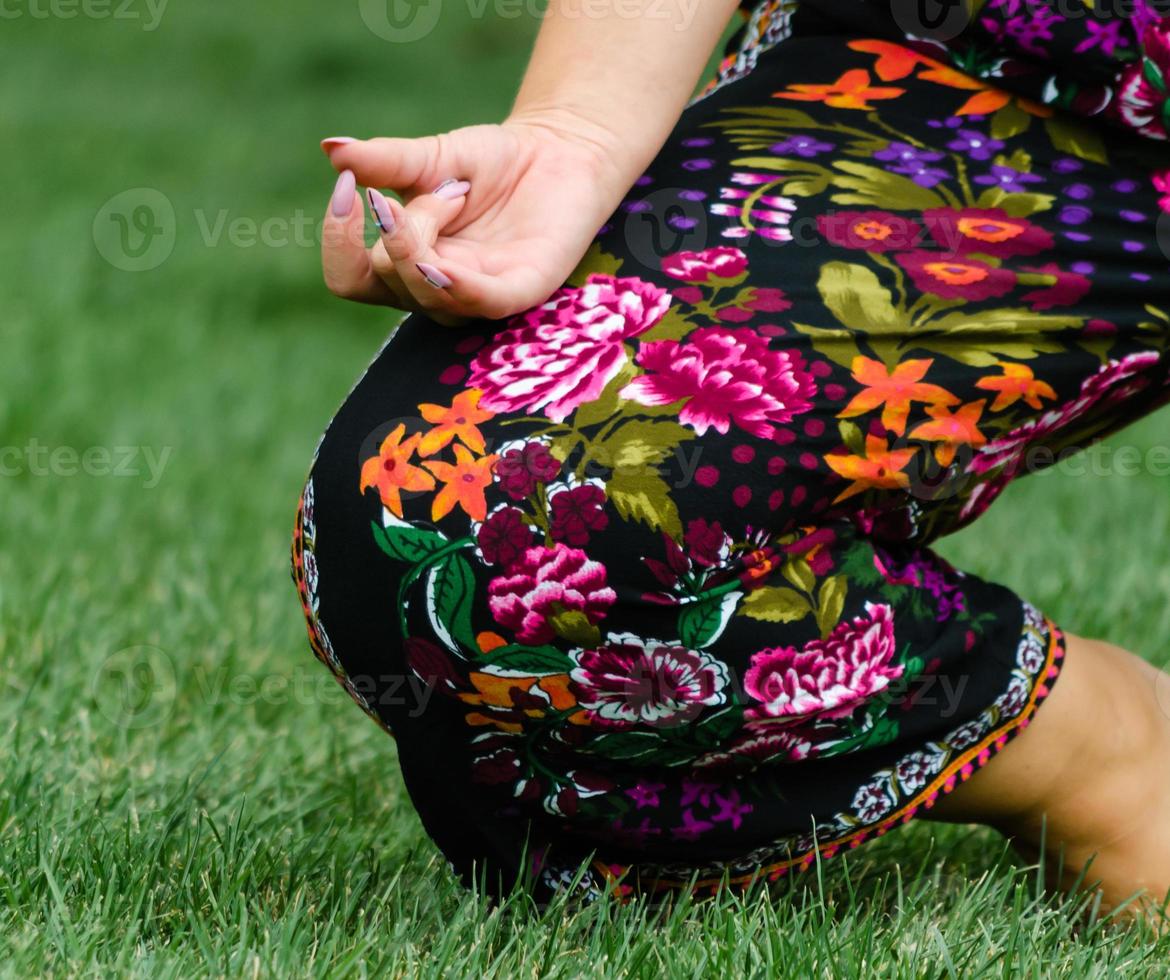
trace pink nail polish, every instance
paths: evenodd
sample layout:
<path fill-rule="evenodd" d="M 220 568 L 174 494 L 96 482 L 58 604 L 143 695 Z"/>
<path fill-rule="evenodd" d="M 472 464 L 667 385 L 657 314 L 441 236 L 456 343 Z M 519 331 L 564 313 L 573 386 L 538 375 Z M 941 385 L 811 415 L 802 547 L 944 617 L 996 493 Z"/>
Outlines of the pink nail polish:
<path fill-rule="evenodd" d="M 450 287 L 452 284 L 452 280 L 437 268 L 432 265 L 425 263 L 417 263 L 416 266 L 425 279 L 432 287 L 441 289 Z"/>
<path fill-rule="evenodd" d="M 323 150 L 327 153 L 333 149 L 349 143 L 356 142 L 355 138 L 341 136 L 343 137 L 332 137 L 322 140 L 320 144 Z"/>
<path fill-rule="evenodd" d="M 454 179 L 448 179 L 437 186 L 432 193 L 436 196 L 443 199 L 455 199 L 466 195 L 470 189 L 470 183 L 466 181 L 461 181 Z"/>
<path fill-rule="evenodd" d="M 385 235 L 393 234 L 396 228 L 396 224 L 384 196 L 376 190 L 369 188 L 367 192 L 367 197 L 373 217 L 381 233 Z"/>
<path fill-rule="evenodd" d="M 349 170 L 345 170 L 339 176 L 334 189 L 331 200 L 331 211 L 334 216 L 340 218 L 346 217 L 352 212 L 354 194 L 356 186 L 355 174 Z"/>

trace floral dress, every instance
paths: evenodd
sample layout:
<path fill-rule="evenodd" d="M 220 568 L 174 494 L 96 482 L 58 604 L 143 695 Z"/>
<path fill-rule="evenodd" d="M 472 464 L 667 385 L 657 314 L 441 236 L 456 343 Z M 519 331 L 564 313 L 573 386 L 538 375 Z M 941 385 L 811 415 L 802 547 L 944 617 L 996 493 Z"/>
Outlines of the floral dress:
<path fill-rule="evenodd" d="M 1030 0 L 974 2 L 962 30 L 910 30 L 888 3 L 768 1 L 755 7 L 713 86 L 686 111 L 669 143 L 621 204 L 572 278 L 543 305 L 506 320 L 445 329 L 416 314 L 398 326 L 324 434 L 298 512 L 292 561 L 314 651 L 371 717 L 395 736 L 405 784 L 427 830 L 459 876 L 499 893 L 522 881 L 546 895 L 585 873 L 578 887 L 618 892 L 712 888 L 795 872 L 913 818 L 978 770 L 1026 726 L 1058 677 L 1064 648 L 1060 629 L 1013 591 L 949 566 L 930 545 L 983 514 L 1008 484 L 1150 412 L 1170 398 L 1170 17 L 1147 3 L 1128 17 Z"/>

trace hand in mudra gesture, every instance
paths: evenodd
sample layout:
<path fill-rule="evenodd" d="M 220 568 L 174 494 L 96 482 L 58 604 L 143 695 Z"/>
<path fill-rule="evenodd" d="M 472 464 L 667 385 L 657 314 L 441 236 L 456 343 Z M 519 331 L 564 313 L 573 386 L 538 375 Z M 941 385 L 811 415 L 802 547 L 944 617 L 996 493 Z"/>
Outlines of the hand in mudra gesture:
<path fill-rule="evenodd" d="M 499 319 L 543 302 L 566 280 L 626 190 L 603 139 L 576 123 L 571 127 L 542 121 L 511 119 L 499 125 L 478 125 L 419 139 L 384 138 L 341 142 L 328 139 L 323 145 L 334 167 L 342 174 L 325 219 L 323 242 L 323 271 L 330 290 L 343 298 L 423 312 L 440 323 L 455 324 L 471 318 Z M 379 229 L 379 240 L 368 250 L 363 243 L 366 213 Z M 397 193 L 404 203 L 381 193 L 381 188 Z"/>

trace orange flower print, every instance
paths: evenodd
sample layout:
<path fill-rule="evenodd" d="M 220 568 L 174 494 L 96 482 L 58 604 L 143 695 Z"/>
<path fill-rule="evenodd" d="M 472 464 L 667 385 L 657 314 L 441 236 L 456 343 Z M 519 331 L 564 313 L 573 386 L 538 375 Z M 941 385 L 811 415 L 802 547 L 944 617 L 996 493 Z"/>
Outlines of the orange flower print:
<path fill-rule="evenodd" d="M 946 406 L 927 407 L 927 414 L 933 419 L 916 427 L 910 434 L 911 438 L 937 442 L 935 449 L 935 457 L 940 466 L 949 467 L 954 460 L 959 446 L 966 445 L 976 448 L 985 445 L 987 440 L 978 426 L 986 401 L 981 400 L 963 405 L 952 413 Z"/>
<path fill-rule="evenodd" d="M 918 67 L 922 68 L 917 77 L 949 88 L 976 92 L 952 115 L 959 116 L 981 114 L 992 114 L 1015 100 L 1017 106 L 1032 115 L 1046 117 L 1054 114 L 1051 108 L 1024 98 L 1015 97 L 1009 92 L 993 87 L 985 81 L 966 74 L 940 61 L 893 42 L 873 39 L 861 39 L 848 43 L 851 49 L 876 55 L 875 71 L 882 82 L 907 78 Z"/>
<path fill-rule="evenodd" d="M 1003 411 L 1022 399 L 1032 409 L 1039 410 L 1043 409 L 1042 398 L 1054 400 L 1059 396 L 1049 384 L 1035 378 L 1034 373 L 1027 365 L 998 362 L 998 366 L 1004 370 L 1003 376 L 982 378 L 976 382 L 976 387 L 990 391 L 999 392 L 991 407 L 991 411 L 998 412 Z"/>
<path fill-rule="evenodd" d="M 899 436 L 904 434 L 912 402 L 922 402 L 934 405 L 954 405 L 960 403 L 958 398 L 939 386 L 922 382 L 923 378 L 933 363 L 933 359 L 905 360 L 889 372 L 883 363 L 859 355 L 853 362 L 851 376 L 865 388 L 857 394 L 840 414 L 838 418 L 853 418 L 883 406 L 882 425 Z"/>
<path fill-rule="evenodd" d="M 871 75 L 864 69 L 854 69 L 844 73 L 836 82 L 829 84 L 791 84 L 786 91 L 774 93 L 775 97 L 798 101 L 822 102 L 830 107 L 848 109 L 869 110 L 875 108 L 869 104 L 871 100 L 884 100 L 893 99 L 905 94 L 906 89 L 871 87 Z"/>
<path fill-rule="evenodd" d="M 464 719 L 471 726 L 492 726 L 500 730 L 515 733 L 523 732 L 525 718 L 541 718 L 551 710 L 566 711 L 575 707 L 577 703 L 569 688 L 569 675 L 521 676 L 503 676 L 486 672 L 473 671 L 467 674 L 475 693 L 459 693 L 458 698 L 465 703 L 484 710 L 469 712 Z"/>
<path fill-rule="evenodd" d="M 485 440 L 477 425 L 493 418 L 495 413 L 477 407 L 482 393 L 479 389 L 469 389 L 456 396 L 449 408 L 430 403 L 418 405 L 423 418 L 435 427 L 423 435 L 419 448 L 420 456 L 432 456 L 457 438 L 473 452 L 483 454 L 485 447 Z"/>
<path fill-rule="evenodd" d="M 447 515 L 458 504 L 474 521 L 484 521 L 487 509 L 484 489 L 492 483 L 492 468 L 499 457 L 495 454 L 475 458 L 466 446 L 457 443 L 454 447 L 456 460 L 454 464 L 436 460 L 425 461 L 424 465 L 444 485 L 434 498 L 432 506 L 432 519 L 436 521 Z"/>
<path fill-rule="evenodd" d="M 362 466 L 359 490 L 363 492 L 370 487 L 377 487 L 383 505 L 398 518 L 403 517 L 400 491 L 418 492 L 432 490 L 435 485 L 433 477 L 422 469 L 408 462 L 420 442 L 421 434 L 412 435 L 403 443 L 402 438 L 405 433 L 405 424 L 399 424 L 384 440 L 379 449 L 379 455 L 366 460 Z"/>
<path fill-rule="evenodd" d="M 909 487 L 909 476 L 903 471 L 917 452 L 917 448 L 889 449 L 885 437 L 872 435 L 866 437 L 866 452 L 865 456 L 851 455 L 827 455 L 825 459 L 830 468 L 839 475 L 854 482 L 834 500 L 836 504 L 868 489 L 896 489 Z"/>

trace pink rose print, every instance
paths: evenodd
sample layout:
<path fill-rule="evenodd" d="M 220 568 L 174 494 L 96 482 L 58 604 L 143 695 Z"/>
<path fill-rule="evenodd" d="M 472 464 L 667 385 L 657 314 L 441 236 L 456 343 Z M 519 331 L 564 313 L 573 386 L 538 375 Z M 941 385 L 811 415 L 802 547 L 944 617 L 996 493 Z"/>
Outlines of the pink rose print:
<path fill-rule="evenodd" d="M 539 644 L 551 641 L 555 635 L 551 619 L 566 611 L 582 611 L 592 624 L 599 622 L 616 599 L 616 593 L 606 585 L 606 569 L 601 563 L 588 559 L 583 551 L 558 543 L 550 547 L 530 547 L 508 568 L 508 573 L 489 582 L 489 608 L 498 623 L 515 631 L 517 639 L 522 643 Z"/>
<path fill-rule="evenodd" d="M 755 654 L 744 677 L 744 690 L 759 703 L 748 709 L 744 716 L 755 721 L 794 720 L 805 718 L 838 718 L 848 715 L 859 704 L 885 689 L 904 672 L 903 666 L 891 663 L 896 652 L 892 608 L 885 604 L 866 603 L 866 615 L 838 625 L 827 640 L 813 640 L 801 650 L 785 647 L 765 649 Z"/>
<path fill-rule="evenodd" d="M 747 269 L 747 257 L 740 249 L 726 246 L 718 246 L 699 252 L 680 252 L 665 258 L 662 263 L 662 271 L 673 278 L 692 284 L 707 284 L 712 279 L 732 280 L 742 275 Z"/>
<path fill-rule="evenodd" d="M 571 690 L 597 724 L 627 729 L 635 725 L 668 726 L 695 719 L 703 707 L 721 704 L 729 676 L 726 665 L 705 653 L 628 634 L 614 634 L 604 646 L 589 650 L 577 650 L 570 654 L 577 666 L 570 672 Z"/>
<path fill-rule="evenodd" d="M 478 353 L 471 366 L 469 385 L 482 391 L 480 406 L 498 412 L 542 411 L 551 420 L 561 422 L 581 404 L 595 400 L 628 359 L 624 341 L 641 334 L 659 322 L 669 309 L 671 297 L 667 291 L 639 279 L 593 274 L 582 288 L 561 288 L 546 304 L 512 318 L 508 326 Z"/>
<path fill-rule="evenodd" d="M 702 436 L 710 427 L 725 435 L 732 424 L 757 437 L 771 440 L 778 428 L 811 409 L 817 390 L 814 377 L 805 369 L 805 361 L 792 350 L 771 350 L 766 339 L 753 332 L 717 327 L 695 329 L 684 341 L 666 340 L 643 344 L 635 360 L 649 373 L 636 378 L 622 389 L 621 396 L 648 406 L 661 406 L 685 399 L 678 418 Z"/>

